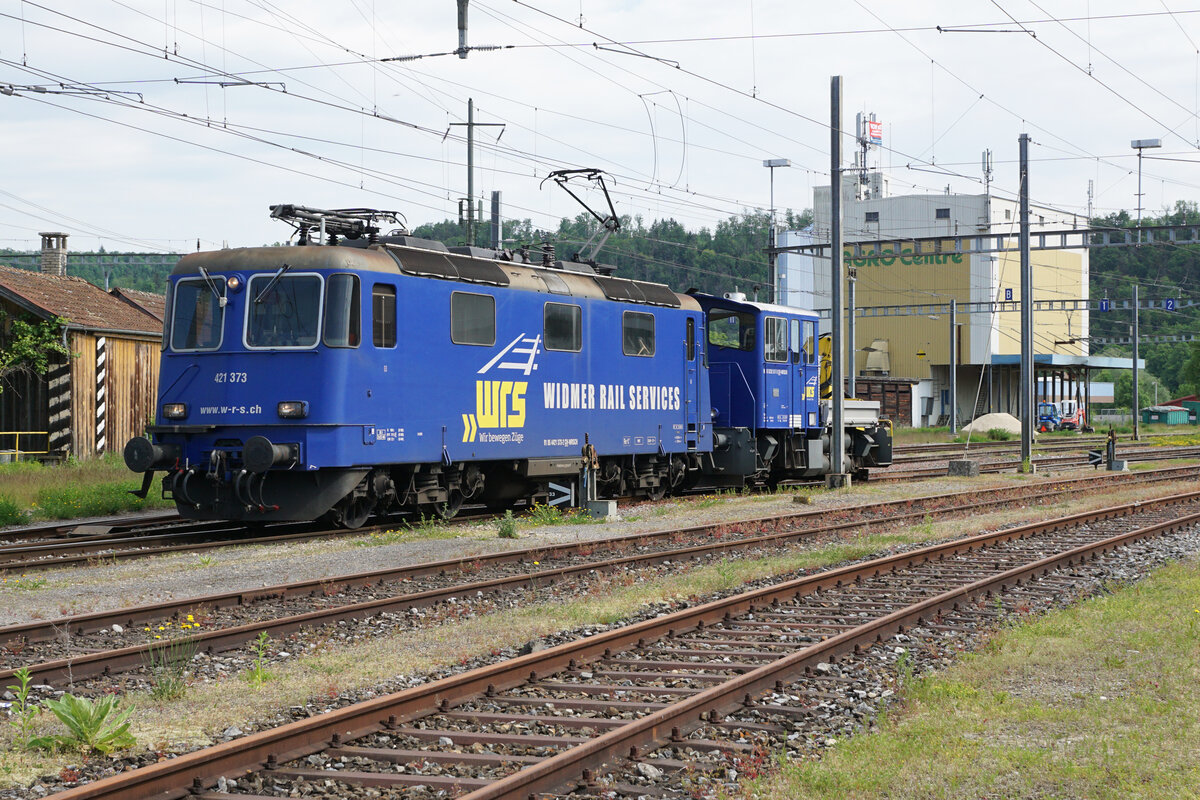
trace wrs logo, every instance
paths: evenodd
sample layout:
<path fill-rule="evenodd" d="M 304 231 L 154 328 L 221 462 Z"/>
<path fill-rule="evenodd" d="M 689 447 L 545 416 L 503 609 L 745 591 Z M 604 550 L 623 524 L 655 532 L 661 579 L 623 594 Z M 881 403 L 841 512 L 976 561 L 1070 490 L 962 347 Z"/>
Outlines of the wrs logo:
<path fill-rule="evenodd" d="M 523 428 L 526 417 L 526 395 L 528 381 L 510 381 L 480 380 L 476 383 L 475 414 L 462 414 L 464 427 L 463 442 L 475 442 L 479 429 Z"/>
<path fill-rule="evenodd" d="M 476 380 L 475 414 L 462 414 L 464 429 L 462 442 L 476 442 L 479 430 L 523 428 L 526 417 L 526 396 L 528 381 L 487 380 Z M 476 373 L 482 375 L 493 369 L 519 372 L 528 378 L 538 367 L 536 361 L 541 349 L 541 334 L 529 338 L 523 332 L 514 339 Z M 507 439 L 507 435 L 487 437 L 488 442 Z"/>

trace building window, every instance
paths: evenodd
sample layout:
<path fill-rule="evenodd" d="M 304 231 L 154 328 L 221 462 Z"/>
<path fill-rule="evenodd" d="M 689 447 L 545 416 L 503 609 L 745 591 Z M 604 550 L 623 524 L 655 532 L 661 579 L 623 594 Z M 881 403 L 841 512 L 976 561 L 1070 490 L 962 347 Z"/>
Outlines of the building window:
<path fill-rule="evenodd" d="M 546 303 L 544 309 L 544 342 L 547 350 L 580 352 L 582 343 L 581 328 L 581 310 L 579 306 L 554 303 Z"/>
<path fill-rule="evenodd" d="M 1011 209 L 1007 208 L 1004 211 L 1005 216 L 1005 220 L 1011 220 Z"/>
<path fill-rule="evenodd" d="M 372 320 L 373 342 L 374 346 L 380 348 L 390 348 L 396 346 L 396 291 L 394 286 L 375 284 L 372 289 Z"/>
<path fill-rule="evenodd" d="M 869 211 L 865 213 L 865 223 L 879 223 L 879 211 Z"/>
<path fill-rule="evenodd" d="M 655 317 L 649 313 L 626 311 L 623 315 L 623 351 L 625 355 L 651 357 L 655 355 Z"/>
<path fill-rule="evenodd" d="M 950 219 L 950 208 L 939 208 L 935 210 L 935 219 Z"/>
<path fill-rule="evenodd" d="M 460 344 L 491 346 L 495 344 L 496 333 L 495 300 L 493 296 L 453 291 L 451 299 L 451 332 L 452 342 Z"/>

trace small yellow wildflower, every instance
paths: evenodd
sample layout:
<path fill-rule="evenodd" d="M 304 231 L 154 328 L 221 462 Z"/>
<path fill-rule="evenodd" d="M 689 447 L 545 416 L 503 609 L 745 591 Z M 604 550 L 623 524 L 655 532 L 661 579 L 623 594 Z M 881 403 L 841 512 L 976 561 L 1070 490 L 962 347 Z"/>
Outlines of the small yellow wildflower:
<path fill-rule="evenodd" d="M 194 622 L 194 618 L 192 614 L 188 614 L 186 618 L 189 623 Z"/>

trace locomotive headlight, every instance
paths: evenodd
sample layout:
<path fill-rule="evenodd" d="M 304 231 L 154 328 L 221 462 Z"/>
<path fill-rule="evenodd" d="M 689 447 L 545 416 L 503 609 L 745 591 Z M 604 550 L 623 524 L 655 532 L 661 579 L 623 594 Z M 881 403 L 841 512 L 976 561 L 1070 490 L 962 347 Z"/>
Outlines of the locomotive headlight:
<path fill-rule="evenodd" d="M 277 408 L 278 416 L 287 419 L 297 419 L 306 418 L 308 414 L 308 403 L 305 401 L 283 401 L 278 403 Z"/>
<path fill-rule="evenodd" d="M 232 275 L 227 278 L 226 284 L 229 290 L 233 292 L 237 292 L 240 291 L 243 285 L 241 276 L 236 275 Z"/>
<path fill-rule="evenodd" d="M 167 403 L 162 406 L 162 413 L 164 418 L 176 420 L 185 418 L 187 415 L 187 405 L 184 403 Z"/>

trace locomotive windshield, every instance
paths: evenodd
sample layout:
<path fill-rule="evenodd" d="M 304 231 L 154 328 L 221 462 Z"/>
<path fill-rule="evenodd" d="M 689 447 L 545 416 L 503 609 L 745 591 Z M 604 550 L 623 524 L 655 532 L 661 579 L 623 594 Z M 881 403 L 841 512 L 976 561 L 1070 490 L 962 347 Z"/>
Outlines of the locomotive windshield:
<path fill-rule="evenodd" d="M 225 278 L 213 277 L 210 283 L 200 278 L 180 280 L 175 286 L 170 338 L 172 350 L 180 351 L 216 350 L 221 344 L 224 318 L 224 308 L 219 299 L 224 297 Z"/>
<path fill-rule="evenodd" d="M 755 348 L 755 316 L 751 313 L 731 309 L 713 308 L 708 311 L 708 340 L 711 345 L 739 350 L 750 351 Z"/>
<path fill-rule="evenodd" d="M 272 275 L 261 274 L 250 279 L 247 295 L 254 300 L 249 303 L 245 339 L 247 347 L 262 348 L 277 348 L 281 347 L 302 348 L 313 347 L 317 344 L 321 294 L 321 278 L 316 275 L 290 275 L 279 278 L 269 292 L 263 291 L 273 279 Z"/>

